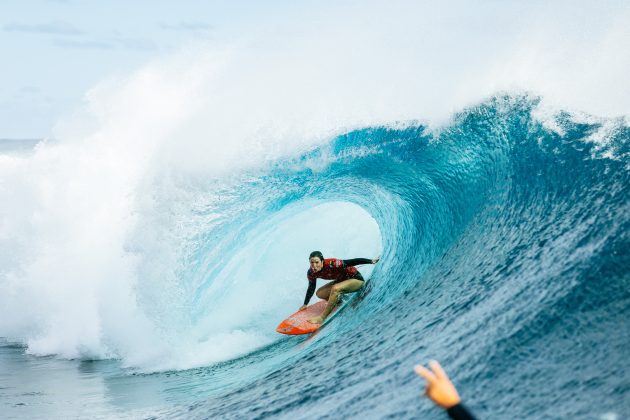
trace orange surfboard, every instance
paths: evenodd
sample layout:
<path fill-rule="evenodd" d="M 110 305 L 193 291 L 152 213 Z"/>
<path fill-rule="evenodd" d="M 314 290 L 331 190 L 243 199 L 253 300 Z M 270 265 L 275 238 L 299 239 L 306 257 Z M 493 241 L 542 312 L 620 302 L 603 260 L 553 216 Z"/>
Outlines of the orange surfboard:
<path fill-rule="evenodd" d="M 313 324 L 307 321 L 309 319 L 321 315 L 326 307 L 328 302 L 325 300 L 321 300 L 309 306 L 304 310 L 296 312 L 280 323 L 276 329 L 277 332 L 289 335 L 297 335 L 313 333 L 328 321 L 339 308 L 341 304 L 336 307 L 322 324 Z"/>

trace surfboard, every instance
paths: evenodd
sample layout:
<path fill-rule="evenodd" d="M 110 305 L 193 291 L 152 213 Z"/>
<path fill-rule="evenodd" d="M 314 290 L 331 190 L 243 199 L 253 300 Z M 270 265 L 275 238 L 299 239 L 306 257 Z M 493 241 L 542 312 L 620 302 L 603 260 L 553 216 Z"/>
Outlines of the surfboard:
<path fill-rule="evenodd" d="M 277 332 L 289 335 L 297 335 L 313 333 L 327 323 L 339 309 L 340 307 L 345 306 L 346 302 L 338 304 L 324 322 L 320 324 L 312 324 L 307 320 L 320 315 L 321 315 L 326 307 L 328 302 L 325 300 L 321 300 L 308 306 L 304 310 L 296 312 L 280 323 L 276 329 Z"/>

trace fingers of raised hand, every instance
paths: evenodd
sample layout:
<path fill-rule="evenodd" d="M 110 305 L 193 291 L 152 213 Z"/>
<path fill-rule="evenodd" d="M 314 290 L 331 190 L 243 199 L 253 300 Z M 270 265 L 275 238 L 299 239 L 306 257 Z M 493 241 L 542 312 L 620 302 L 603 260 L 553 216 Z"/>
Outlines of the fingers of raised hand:
<path fill-rule="evenodd" d="M 427 387 L 429 386 L 428 385 L 436 381 L 436 377 L 434 373 L 427 369 L 423 366 L 419 365 L 414 366 L 414 370 L 417 374 L 425 379 L 428 383 Z"/>
<path fill-rule="evenodd" d="M 447 379 L 448 381 L 448 377 L 446 373 L 439 363 L 439 362 L 435 360 L 430 360 L 429 365 L 437 378 L 442 379 Z"/>

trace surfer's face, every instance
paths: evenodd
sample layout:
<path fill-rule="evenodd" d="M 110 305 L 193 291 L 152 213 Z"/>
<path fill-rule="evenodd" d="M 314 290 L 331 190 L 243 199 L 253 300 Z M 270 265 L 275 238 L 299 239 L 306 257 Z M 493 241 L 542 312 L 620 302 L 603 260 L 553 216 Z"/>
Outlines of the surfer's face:
<path fill-rule="evenodd" d="M 310 266 L 313 272 L 318 272 L 322 269 L 323 263 L 323 262 L 320 258 L 316 257 L 312 257 L 309 261 L 310 261 Z"/>

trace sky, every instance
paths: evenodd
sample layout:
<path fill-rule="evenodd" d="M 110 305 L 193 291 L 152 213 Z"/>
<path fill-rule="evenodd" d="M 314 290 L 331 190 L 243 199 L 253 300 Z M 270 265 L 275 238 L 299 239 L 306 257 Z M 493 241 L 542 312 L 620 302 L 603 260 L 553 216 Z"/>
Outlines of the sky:
<path fill-rule="evenodd" d="M 370 66 L 376 82 L 398 80 L 400 85 L 380 92 L 384 99 L 393 99 L 404 84 L 415 90 L 408 95 L 442 98 L 453 109 L 505 89 L 529 89 L 564 105 L 603 116 L 630 115 L 630 23 L 630 2 L 609 0 L 595 1 L 502 1 L 494 0 L 446 1 L 212 1 L 190 0 L 173 1 L 70 0 L 0 0 L 0 138 L 53 138 L 58 121 L 83 105 L 88 92 L 103 81 L 112 78 L 123 78 L 152 62 L 164 61 L 195 44 L 203 57 L 202 44 L 213 49 L 250 37 L 249 46 L 257 44 L 258 51 L 248 50 L 260 60 L 273 60 L 277 44 L 283 44 L 287 54 L 300 54 L 300 48 L 316 58 L 309 61 L 318 67 L 317 53 L 321 55 L 322 72 L 331 72 L 324 60 L 337 59 L 342 67 L 351 68 L 364 59 Z M 368 86 L 370 82 L 357 65 L 357 79 L 347 83 Z M 323 85 L 348 85 L 345 81 L 329 82 L 336 76 L 325 74 L 328 79 Z M 421 106 L 416 108 L 419 120 L 432 109 Z M 424 83 L 413 80 L 415 73 Z"/>
<path fill-rule="evenodd" d="M 98 82 L 109 77 L 127 74 L 150 60 L 167 55 L 197 40 L 218 40 L 238 35 L 239 28 L 251 27 L 270 13 L 279 14 L 288 2 L 273 2 L 273 7 L 262 7 L 262 2 L 243 2 L 187 0 L 178 1 L 70 0 L 0 0 L 0 54 L 2 58 L 0 82 L 0 138 L 44 138 L 52 135 L 52 128 L 59 118 L 79 106 L 85 93 Z"/>

